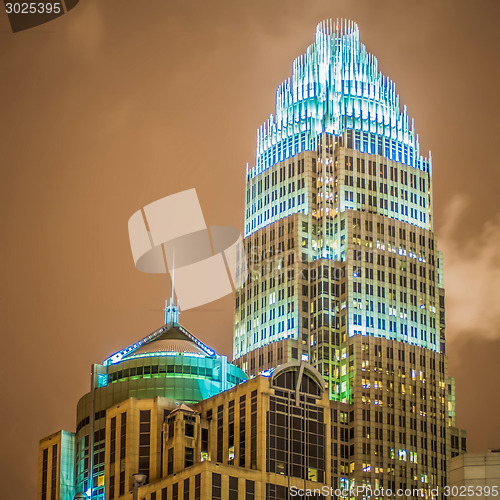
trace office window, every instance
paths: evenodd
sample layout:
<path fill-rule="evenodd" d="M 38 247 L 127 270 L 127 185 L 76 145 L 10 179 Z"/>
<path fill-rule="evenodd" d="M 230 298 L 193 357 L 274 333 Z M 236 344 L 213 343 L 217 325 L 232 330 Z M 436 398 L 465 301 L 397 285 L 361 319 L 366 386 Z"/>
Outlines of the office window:
<path fill-rule="evenodd" d="M 246 436 L 245 432 L 246 420 L 246 396 L 244 395 L 240 397 L 240 406 L 239 410 L 240 416 L 240 421 L 239 444 L 239 466 L 244 468 L 245 464 L 245 448 Z"/>
<path fill-rule="evenodd" d="M 188 437 L 194 437 L 194 424 L 190 423 L 186 423 L 185 426 L 185 436 Z"/>
<path fill-rule="evenodd" d="M 110 463 L 112 466 L 115 462 L 116 456 L 116 417 L 111 418 L 110 437 Z"/>
<path fill-rule="evenodd" d="M 105 455 L 104 446 L 99 445 L 104 444 L 106 437 L 106 430 L 104 426 L 100 429 L 94 431 L 94 467 L 104 464 L 105 459 Z M 99 412 L 95 413 L 97 420 L 99 417 Z"/>
<path fill-rule="evenodd" d="M 126 416 L 127 418 L 126 412 L 125 412 L 121 414 L 120 429 L 120 459 L 125 459 L 126 455 Z"/>
<path fill-rule="evenodd" d="M 224 432 L 223 421 L 223 405 L 218 407 L 217 416 L 217 462 L 223 462 L 223 436 Z"/>
<path fill-rule="evenodd" d="M 139 473 L 146 474 L 149 478 L 150 470 L 150 434 L 151 418 L 151 414 L 150 410 L 140 410 L 139 447 L 139 462 L 138 467 Z"/>
<path fill-rule="evenodd" d="M 169 475 L 173 473 L 174 450 L 173 448 L 169 448 L 167 452 L 167 475 Z"/>
<path fill-rule="evenodd" d="M 178 500 L 178 483 L 174 483 L 172 489 L 172 500 Z"/>
<path fill-rule="evenodd" d="M 112 500 L 114 499 L 115 495 L 115 475 L 113 474 L 114 475 L 110 475 L 109 482 L 109 499 Z"/>
<path fill-rule="evenodd" d="M 123 412 L 120 417 L 120 462 L 124 464 L 126 457 L 126 432 L 127 416 L 126 412 Z M 126 490 L 125 481 L 125 472 L 121 470 L 119 481 L 119 496 L 125 495 L 125 488 Z"/>
<path fill-rule="evenodd" d="M 270 411 L 268 415 L 267 467 L 269 472 L 322 482 L 324 478 L 325 468 L 325 445 L 322 439 L 325 430 L 323 410 L 310 405 L 301 409 L 299 414 L 292 412 L 285 399 L 274 397 L 270 398 Z"/>
<path fill-rule="evenodd" d="M 251 433 L 250 440 L 250 466 L 253 470 L 257 468 L 257 391 L 252 391 L 251 396 L 251 403 L 250 407 L 251 413 L 250 422 L 251 426 L 250 433 Z"/>
<path fill-rule="evenodd" d="M 212 473 L 212 500 L 221 500 L 221 475 L 216 473 Z"/>
<path fill-rule="evenodd" d="M 184 500 L 189 500 L 190 486 L 190 479 L 188 478 L 187 477 L 184 481 L 184 490 L 183 497 L 184 495 Z"/>
<path fill-rule="evenodd" d="M 266 486 L 266 500 L 282 500 L 288 497 L 288 489 L 284 486 L 267 483 Z"/>
<path fill-rule="evenodd" d="M 47 491 L 48 469 L 48 449 L 44 449 L 43 451 L 42 466 L 42 500 L 46 500 L 47 496 Z"/>
<path fill-rule="evenodd" d="M 208 429 L 202 428 L 201 431 L 201 461 L 204 461 L 209 459 L 209 434 Z"/>
<path fill-rule="evenodd" d="M 229 426 L 228 427 L 228 465 L 234 465 L 235 449 L 235 435 L 234 412 L 235 414 L 234 407 L 234 400 L 229 402 L 228 415 Z"/>
<path fill-rule="evenodd" d="M 189 447 L 185 447 L 185 468 L 192 466 L 194 463 L 194 448 Z"/>
<path fill-rule="evenodd" d="M 201 500 L 201 475 L 199 474 L 198 473 L 195 477 L 195 491 L 194 496 L 195 500 Z"/>
<path fill-rule="evenodd" d="M 125 471 L 121 471 L 120 473 L 119 480 L 119 495 L 121 496 L 125 494 Z"/>
<path fill-rule="evenodd" d="M 164 452 L 164 445 L 163 447 L 164 439 L 164 432 L 162 428 L 160 436 L 160 444 L 161 442 L 160 451 L 160 468 L 161 474 L 163 474 L 163 470 Z"/>
<path fill-rule="evenodd" d="M 52 448 L 52 456 L 51 479 L 51 500 L 56 500 L 56 494 L 57 466 L 57 444 L 55 444 Z"/>
<path fill-rule="evenodd" d="M 247 479 L 245 485 L 246 491 L 246 493 L 245 500 L 255 500 L 255 485 L 254 481 L 248 480 Z"/>
<path fill-rule="evenodd" d="M 168 490 L 167 488 L 163 488 L 162 491 L 162 493 L 161 500 L 167 500 Z"/>
<path fill-rule="evenodd" d="M 238 500 L 238 479 L 239 478 L 230 476 L 229 479 L 229 500 Z"/>

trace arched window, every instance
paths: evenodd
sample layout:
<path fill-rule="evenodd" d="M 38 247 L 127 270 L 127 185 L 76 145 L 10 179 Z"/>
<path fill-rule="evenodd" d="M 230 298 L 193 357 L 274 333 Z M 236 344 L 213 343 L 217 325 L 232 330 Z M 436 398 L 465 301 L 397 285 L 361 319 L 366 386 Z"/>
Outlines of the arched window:
<path fill-rule="evenodd" d="M 275 379 L 273 385 L 279 387 L 291 390 L 296 390 L 297 371 L 293 370 L 294 371 L 290 370 L 280 374 Z"/>
<path fill-rule="evenodd" d="M 273 387 L 294 391 L 297 389 L 297 382 L 300 371 L 300 364 L 287 367 L 282 371 L 275 374 L 272 383 Z M 299 391 L 306 394 L 316 397 L 316 398 L 321 397 L 323 390 L 321 383 L 317 378 L 317 376 L 309 370 L 305 368 L 301 375 Z"/>
<path fill-rule="evenodd" d="M 301 383 L 300 392 L 310 394 L 319 397 L 321 396 L 322 390 L 317 381 L 315 380 L 306 373 L 304 373 L 302 379 Z"/>

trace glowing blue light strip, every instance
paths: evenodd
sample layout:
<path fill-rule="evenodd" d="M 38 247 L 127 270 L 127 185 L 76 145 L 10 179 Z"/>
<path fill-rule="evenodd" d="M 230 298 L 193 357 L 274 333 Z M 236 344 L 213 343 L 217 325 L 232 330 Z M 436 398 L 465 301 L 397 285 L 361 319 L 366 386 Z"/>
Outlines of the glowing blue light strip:
<path fill-rule="evenodd" d="M 169 351 L 163 351 L 159 352 L 145 353 L 134 354 L 128 355 L 126 359 L 136 359 L 146 357 L 174 357 L 178 356 L 198 358 L 205 358 L 206 356 L 202 354 L 190 353 L 185 352 Z"/>
<path fill-rule="evenodd" d="M 273 368 L 265 370 L 260 373 L 260 375 L 264 377 L 269 378 L 271 377 L 275 369 L 274 366 Z"/>
<path fill-rule="evenodd" d="M 135 351 L 144 344 L 149 342 L 153 340 L 162 334 L 166 329 L 164 326 L 141 340 L 112 355 L 103 362 L 104 366 L 117 363 L 121 361 L 124 357 L 130 354 Z"/>
<path fill-rule="evenodd" d="M 181 326 L 177 324 L 177 328 L 178 328 L 192 341 L 205 352 L 208 356 L 213 357 L 220 357 L 216 352 L 207 346 L 198 339 L 193 335 L 186 330 Z"/>
<path fill-rule="evenodd" d="M 115 353 L 106 359 L 102 364 L 105 366 L 118 363 L 145 344 L 149 343 L 161 335 L 166 331 L 166 327 L 164 326 L 146 337 L 122 350 Z M 180 325 L 176 325 L 177 328 L 202 350 L 207 356 L 215 358 L 220 356 L 215 351 L 211 349 L 194 336 L 191 334 Z"/>

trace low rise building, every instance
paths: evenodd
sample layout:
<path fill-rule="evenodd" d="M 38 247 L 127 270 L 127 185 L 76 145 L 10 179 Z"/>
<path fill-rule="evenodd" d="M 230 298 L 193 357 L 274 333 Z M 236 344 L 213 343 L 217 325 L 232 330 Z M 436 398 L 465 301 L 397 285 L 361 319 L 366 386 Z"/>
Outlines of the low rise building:
<path fill-rule="evenodd" d="M 498 450 L 491 450 L 486 453 L 472 453 L 459 455 L 451 459 L 450 464 L 450 492 L 452 498 L 459 498 L 465 496 L 472 496 L 478 499 L 495 497 L 500 495 L 500 449 Z"/>

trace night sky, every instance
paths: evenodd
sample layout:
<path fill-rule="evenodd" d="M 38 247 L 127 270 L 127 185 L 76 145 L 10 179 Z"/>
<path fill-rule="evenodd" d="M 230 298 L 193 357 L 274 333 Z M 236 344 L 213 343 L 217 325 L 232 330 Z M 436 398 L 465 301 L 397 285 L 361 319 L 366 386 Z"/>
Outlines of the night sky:
<path fill-rule="evenodd" d="M 245 165 L 254 161 L 256 130 L 274 109 L 275 89 L 291 73 L 292 61 L 312 43 L 316 24 L 325 18 L 346 17 L 358 22 L 362 41 L 378 58 L 382 72 L 393 79 L 419 134 L 422 151 L 433 150 L 435 229 L 445 260 L 445 282 L 447 289 L 447 331 L 450 374 L 457 379 L 457 424 L 469 430 L 469 451 L 500 447 L 500 397 L 498 368 L 500 353 L 500 219 L 498 151 L 500 12 L 499 0 L 342 1 L 254 0 L 250 1 L 82 0 L 70 13 L 30 31 L 11 34 L 6 15 L 0 15 L 0 159 L 1 283 L 0 308 L 2 404 L 0 422 L 2 450 L 0 468 L 11 484 L 8 500 L 35 498 L 39 439 L 60 429 L 75 430 L 76 401 L 89 389 L 90 366 L 161 326 L 163 301 L 171 293 L 167 276 L 141 274 L 133 268 L 126 221 L 138 208 L 167 195 L 195 186 L 208 224 L 243 227 Z M 232 296 L 203 307 L 180 315 L 182 324 L 220 353 L 232 355 Z"/>

